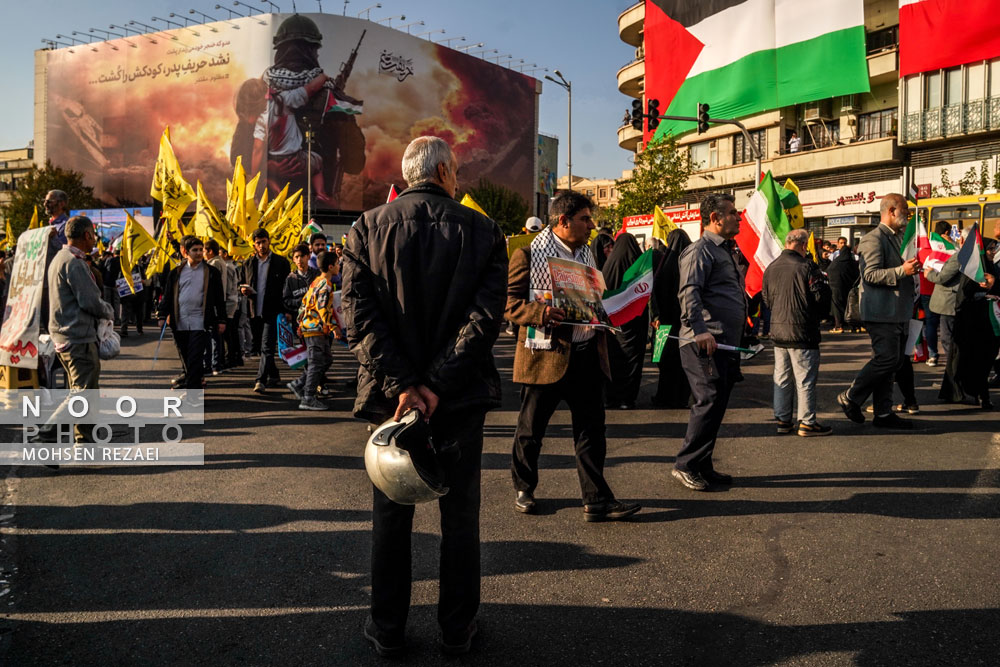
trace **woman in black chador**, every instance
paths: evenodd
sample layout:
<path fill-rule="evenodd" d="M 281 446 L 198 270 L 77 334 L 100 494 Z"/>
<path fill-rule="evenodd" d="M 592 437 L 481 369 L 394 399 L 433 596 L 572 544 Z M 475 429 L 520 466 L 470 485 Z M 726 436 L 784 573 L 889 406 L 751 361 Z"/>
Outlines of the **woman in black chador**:
<path fill-rule="evenodd" d="M 606 405 L 611 408 L 634 409 L 642 378 L 643 359 L 648 336 L 649 318 L 648 307 L 638 316 L 620 326 L 621 332 L 608 338 L 608 347 L 610 367 L 612 377 L 606 397 Z M 614 248 L 602 270 L 607 290 L 614 290 L 621 286 L 626 271 L 632 266 L 643 252 L 632 234 L 623 233 L 614 241 Z"/>
<path fill-rule="evenodd" d="M 671 325 L 671 335 L 679 335 L 681 310 L 679 299 L 680 278 L 679 271 L 679 256 L 692 242 L 685 231 L 677 229 L 668 233 L 665 250 L 654 252 L 653 266 L 656 271 L 653 282 L 653 292 L 650 304 L 650 315 L 660 326 Z M 675 409 L 687 409 L 690 395 L 690 386 L 681 364 L 678 339 L 668 339 L 658 362 L 659 374 L 657 390 L 651 401 L 654 406 Z"/>

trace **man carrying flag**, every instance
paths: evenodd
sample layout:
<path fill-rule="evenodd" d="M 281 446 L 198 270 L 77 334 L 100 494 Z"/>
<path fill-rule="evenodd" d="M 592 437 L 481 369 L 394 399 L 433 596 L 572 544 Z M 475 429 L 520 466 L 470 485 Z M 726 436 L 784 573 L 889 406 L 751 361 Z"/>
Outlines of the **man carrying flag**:
<path fill-rule="evenodd" d="M 701 201 L 702 236 L 683 251 L 680 260 L 680 293 L 681 309 L 680 350 L 681 362 L 690 384 L 694 400 L 685 438 L 676 459 L 672 475 L 680 484 L 693 491 L 707 491 L 710 485 L 727 485 L 732 483 L 732 476 L 715 471 L 712 459 L 718 432 L 725 414 L 731 391 L 739 374 L 739 353 L 717 349 L 719 343 L 734 346 L 740 345 L 747 315 L 744 280 L 737 264 L 735 238 L 740 231 L 740 216 L 732 194 L 711 193 Z"/>
<path fill-rule="evenodd" d="M 847 390 L 838 395 L 837 399 L 847 418 L 859 424 L 865 421 L 862 407 L 869 396 L 873 397 L 874 418 L 873 423 L 876 427 L 905 430 L 914 428 L 911 421 L 902 419 L 892 412 L 892 379 L 903 361 L 908 323 L 912 317 L 916 274 L 921 270 L 917 256 L 903 259 L 902 237 L 909 220 L 909 207 L 902 194 L 892 193 L 883 197 L 880 208 L 881 222 L 877 228 L 864 236 L 859 245 L 861 280 L 860 308 L 862 321 L 872 341 L 873 355 Z"/>

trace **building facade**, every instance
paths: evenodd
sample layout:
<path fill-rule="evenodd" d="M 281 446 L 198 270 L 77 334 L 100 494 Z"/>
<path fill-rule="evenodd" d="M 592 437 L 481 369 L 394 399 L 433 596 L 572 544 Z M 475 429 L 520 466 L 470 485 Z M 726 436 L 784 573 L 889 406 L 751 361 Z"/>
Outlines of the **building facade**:
<path fill-rule="evenodd" d="M 934 72 L 926 72 L 901 79 L 899 67 L 899 8 L 897 0 L 864 0 L 864 17 L 870 92 L 845 96 L 776 109 L 741 119 L 762 155 L 762 171 L 770 171 L 781 183 L 790 177 L 799 188 L 807 227 L 820 238 L 859 237 L 877 223 L 880 198 L 888 192 L 905 192 L 911 183 L 920 188 L 920 196 L 982 193 L 1000 187 L 1000 58 Z M 677 139 L 699 167 L 688 182 L 685 203 L 694 204 L 703 192 L 723 190 L 734 193 L 741 207 L 753 192 L 755 163 L 751 146 L 741 132 L 732 126 L 717 124 L 701 135 L 690 131 Z M 620 39 L 635 49 L 635 57 L 618 71 L 618 90 L 631 98 L 644 99 L 645 69 L 643 39 L 645 3 L 640 1 L 618 15 Z M 618 130 L 619 146 L 632 152 L 642 149 L 642 133 L 625 123 Z"/>
<path fill-rule="evenodd" d="M 0 150 L 0 209 L 5 206 L 11 201 L 14 192 L 18 190 L 22 180 L 35 164 L 33 147 L 5 150 Z M 2 210 L 0 210 L 0 230 L 4 228 L 5 221 Z"/>
<path fill-rule="evenodd" d="M 617 205 L 619 197 L 616 179 L 598 179 L 573 176 L 573 190 L 585 194 L 592 199 L 599 208 L 610 208 Z M 557 190 L 568 190 L 568 179 L 565 175 L 558 179 Z"/>

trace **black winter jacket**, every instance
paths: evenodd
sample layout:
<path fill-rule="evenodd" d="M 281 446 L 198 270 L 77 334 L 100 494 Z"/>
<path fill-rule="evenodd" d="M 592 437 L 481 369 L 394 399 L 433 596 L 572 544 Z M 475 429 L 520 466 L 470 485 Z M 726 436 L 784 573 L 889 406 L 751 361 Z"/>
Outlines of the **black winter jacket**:
<path fill-rule="evenodd" d="M 763 276 L 762 294 L 764 303 L 771 311 L 770 326 L 770 336 L 776 347 L 806 349 L 818 349 L 820 341 L 820 322 L 830 309 L 831 292 L 828 282 L 817 266 L 794 251 L 786 249 L 766 269 Z"/>
<path fill-rule="evenodd" d="M 291 271 L 289 262 L 286 258 L 279 256 L 272 251 L 270 257 L 266 278 L 262 312 L 256 312 L 257 297 L 254 293 L 249 294 L 250 317 L 261 317 L 273 323 L 278 315 L 283 312 L 283 292 L 286 278 Z M 244 262 L 244 279 L 256 292 L 257 288 L 258 257 L 255 255 Z"/>
<path fill-rule="evenodd" d="M 437 414 L 443 415 L 469 409 L 487 409 L 500 406 L 500 378 L 491 352 L 502 322 L 506 299 L 507 259 L 505 238 L 495 222 L 456 201 L 436 184 L 423 184 L 405 190 L 396 200 L 366 212 L 350 230 L 342 260 L 342 305 L 348 343 L 360 364 L 355 415 L 377 423 L 393 415 L 399 394 L 409 386 L 425 384 L 440 397 Z"/>
<path fill-rule="evenodd" d="M 304 297 L 313 280 L 320 275 L 320 271 L 309 266 L 306 271 L 306 275 L 302 276 L 297 269 L 290 272 L 286 278 L 282 297 L 284 313 L 294 322 L 296 318 Z"/>
<path fill-rule="evenodd" d="M 219 323 L 225 324 L 227 320 L 221 273 L 214 267 L 203 261 L 207 279 L 203 283 L 203 297 L 204 321 L 206 329 L 213 329 Z M 176 329 L 178 322 L 179 298 L 179 275 L 186 262 L 168 271 L 166 276 L 163 296 L 157 309 L 157 318 L 161 320 L 169 318 L 169 325 L 172 331 Z"/>

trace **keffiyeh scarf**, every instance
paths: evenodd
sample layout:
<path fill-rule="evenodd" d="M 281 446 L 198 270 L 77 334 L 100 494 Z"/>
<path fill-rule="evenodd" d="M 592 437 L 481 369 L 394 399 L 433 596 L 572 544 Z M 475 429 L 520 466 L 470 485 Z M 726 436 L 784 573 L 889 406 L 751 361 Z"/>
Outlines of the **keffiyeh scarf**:
<path fill-rule="evenodd" d="M 548 257 L 559 257 L 558 242 L 553 233 L 551 227 L 546 227 L 532 241 L 530 245 L 529 300 L 542 302 L 549 306 L 552 302 L 552 281 L 548 261 Z M 552 338 L 550 329 L 539 329 L 528 326 L 526 336 L 525 347 L 532 350 L 537 349 L 548 350 L 552 349 Z M 575 260 L 592 267 L 596 267 L 589 247 L 583 246 L 576 254 Z"/>

